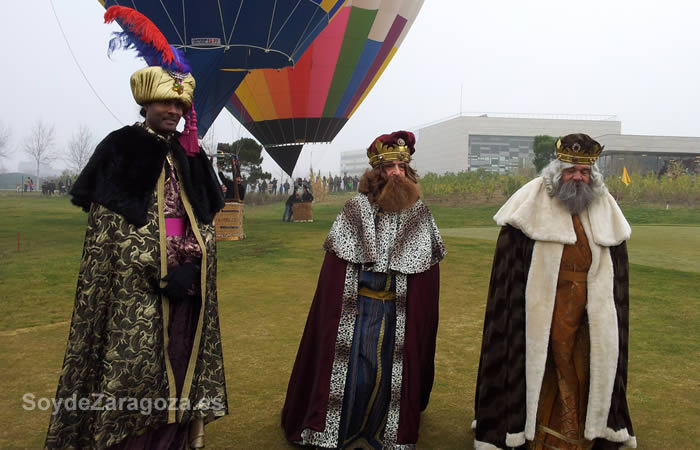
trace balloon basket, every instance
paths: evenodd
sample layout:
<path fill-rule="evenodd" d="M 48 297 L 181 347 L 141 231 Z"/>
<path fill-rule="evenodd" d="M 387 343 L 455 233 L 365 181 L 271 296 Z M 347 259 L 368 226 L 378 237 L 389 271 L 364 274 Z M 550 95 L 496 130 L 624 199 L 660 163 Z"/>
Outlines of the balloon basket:
<path fill-rule="evenodd" d="M 299 203 L 294 203 L 292 209 L 293 217 L 292 215 L 293 222 L 313 222 L 312 203 L 310 202 L 301 202 Z"/>
<path fill-rule="evenodd" d="M 223 209 L 217 213 L 215 218 L 216 234 L 216 241 L 228 241 L 245 239 L 245 235 L 243 227 L 243 221 L 244 203 L 235 202 L 231 201 L 227 201 Z"/>

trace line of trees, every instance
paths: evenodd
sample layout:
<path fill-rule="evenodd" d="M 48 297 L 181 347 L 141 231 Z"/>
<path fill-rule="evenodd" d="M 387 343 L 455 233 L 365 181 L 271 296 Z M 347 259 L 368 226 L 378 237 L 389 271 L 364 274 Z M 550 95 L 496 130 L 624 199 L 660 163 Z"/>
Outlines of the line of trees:
<path fill-rule="evenodd" d="M 693 173 L 670 170 L 661 177 L 653 173 L 642 174 L 636 172 L 630 173 L 631 183 L 628 187 L 622 183 L 620 176 L 609 176 L 604 180 L 609 191 L 618 202 L 623 205 L 660 204 L 668 203 L 674 205 L 695 206 L 700 205 L 700 182 Z M 498 203 L 503 201 L 532 178 L 531 177 L 509 174 L 500 174 L 481 170 L 473 172 L 448 173 L 441 175 L 429 173 L 420 178 L 420 182 L 423 193 L 432 199 L 449 198 L 460 198 L 475 203 Z"/>
<path fill-rule="evenodd" d="M 678 173 L 669 170 L 666 174 L 659 176 L 651 172 L 644 174 L 633 172 L 629 174 L 631 181 L 629 186 L 623 184 L 620 176 L 613 176 L 606 178 L 606 185 L 611 193 L 620 204 L 629 205 L 668 203 L 673 205 L 694 206 L 700 205 L 700 183 L 695 174 L 684 172 Z"/>
<path fill-rule="evenodd" d="M 9 127 L 0 121 L 0 160 L 7 158 L 9 156 L 8 151 L 8 146 L 11 135 L 11 131 L 10 131 Z"/>
<path fill-rule="evenodd" d="M 73 132 L 64 149 L 60 150 L 56 144 L 55 126 L 38 119 L 32 125 L 28 133 L 21 142 L 19 147 L 31 160 L 35 168 L 36 181 L 37 185 L 41 176 L 41 170 L 58 161 L 62 161 L 68 167 L 61 176 L 76 175 L 85 167 L 95 149 L 96 143 L 94 136 L 87 125 L 82 124 Z M 270 180 L 272 175 L 262 170 L 262 146 L 253 139 L 247 138 L 242 138 L 230 144 L 218 143 L 217 151 L 238 156 L 242 172 L 251 185 L 263 180 Z M 0 163 L 10 156 L 11 129 L 0 121 Z M 212 136 L 207 136 L 202 141 L 202 145 L 208 153 L 212 153 L 213 147 Z M 232 158 L 220 158 L 224 171 L 230 172 Z"/>
<path fill-rule="evenodd" d="M 17 148 L 30 158 L 35 168 L 36 183 L 41 179 L 41 170 L 60 160 L 66 164 L 67 168 L 60 177 L 76 175 L 84 168 L 95 149 L 96 143 L 93 135 L 87 125 L 81 124 L 71 136 L 62 152 L 56 144 L 56 134 L 54 125 L 45 122 L 40 119 L 33 123 L 29 131 L 22 139 Z M 8 125 L 0 122 L 0 164 L 10 157 L 10 143 L 12 136 L 12 132 Z"/>

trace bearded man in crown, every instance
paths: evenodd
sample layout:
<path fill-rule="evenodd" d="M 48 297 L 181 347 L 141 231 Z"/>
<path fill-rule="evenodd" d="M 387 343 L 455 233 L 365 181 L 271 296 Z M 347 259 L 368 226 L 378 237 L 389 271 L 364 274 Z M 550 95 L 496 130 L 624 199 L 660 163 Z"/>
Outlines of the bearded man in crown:
<path fill-rule="evenodd" d="M 626 398 L 628 355 L 629 278 L 626 243 L 632 230 L 603 182 L 603 177 L 594 163 L 604 147 L 585 134 L 571 134 L 557 141 L 556 157 L 537 178 L 525 185 L 510 198 L 494 217 L 501 229 L 496 248 L 488 294 L 475 398 L 475 418 L 473 425 L 476 449 L 532 448 L 537 449 L 613 449 L 636 446 Z"/>
<path fill-rule="evenodd" d="M 367 152 L 372 169 L 365 172 L 359 186 L 359 194 L 347 202 L 335 221 L 324 244 L 326 254 L 290 381 L 282 414 L 282 424 L 286 437 L 292 442 L 326 448 L 410 448 L 418 439 L 420 412 L 427 407 L 434 376 L 434 356 L 438 320 L 439 264 L 446 252 L 437 227 L 429 210 L 421 200 L 416 173 L 409 164 L 415 149 L 415 137 L 411 132 L 400 131 L 375 138 Z"/>

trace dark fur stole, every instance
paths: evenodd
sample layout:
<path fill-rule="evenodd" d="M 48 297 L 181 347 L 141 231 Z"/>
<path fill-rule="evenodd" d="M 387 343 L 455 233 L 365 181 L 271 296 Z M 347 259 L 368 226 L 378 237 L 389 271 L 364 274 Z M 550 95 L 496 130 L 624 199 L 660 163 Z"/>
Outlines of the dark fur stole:
<path fill-rule="evenodd" d="M 93 201 L 125 217 L 128 222 L 139 227 L 144 226 L 147 222 L 147 213 L 153 200 L 153 194 L 169 149 L 180 167 L 181 184 L 187 194 L 197 218 L 204 223 L 211 223 L 216 213 L 224 206 L 223 195 L 213 170 L 205 154 L 201 152 L 189 158 L 175 137 L 168 143 L 153 136 L 146 130 L 136 125 L 124 127 L 111 133 L 99 143 L 94 153 L 74 184 L 70 192 L 74 204 L 81 207 L 87 212 Z"/>

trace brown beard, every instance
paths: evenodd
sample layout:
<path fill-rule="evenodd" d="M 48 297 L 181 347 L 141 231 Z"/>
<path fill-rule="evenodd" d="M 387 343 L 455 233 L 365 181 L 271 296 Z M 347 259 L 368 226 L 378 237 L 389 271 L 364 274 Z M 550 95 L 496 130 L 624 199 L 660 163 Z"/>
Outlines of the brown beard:
<path fill-rule="evenodd" d="M 379 194 L 376 198 L 376 203 L 383 211 L 390 212 L 399 212 L 413 206 L 420 197 L 420 188 L 418 184 L 405 177 L 399 176 L 389 176 L 385 185 Z"/>

